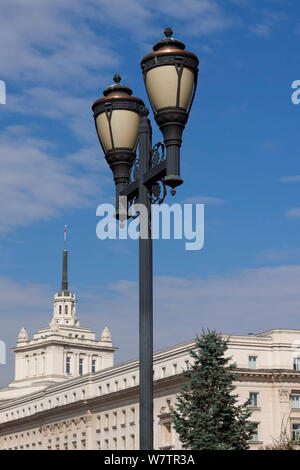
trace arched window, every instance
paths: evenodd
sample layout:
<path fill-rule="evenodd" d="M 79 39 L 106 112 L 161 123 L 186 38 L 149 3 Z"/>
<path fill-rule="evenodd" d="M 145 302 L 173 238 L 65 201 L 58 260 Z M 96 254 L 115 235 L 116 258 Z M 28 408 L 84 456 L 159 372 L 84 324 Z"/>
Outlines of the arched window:
<path fill-rule="evenodd" d="M 68 307 L 69 306 L 65 305 L 65 313 L 67 316 L 68 312 Z"/>
<path fill-rule="evenodd" d="M 59 305 L 59 313 L 61 316 L 62 312 L 62 307 L 63 306 Z"/>

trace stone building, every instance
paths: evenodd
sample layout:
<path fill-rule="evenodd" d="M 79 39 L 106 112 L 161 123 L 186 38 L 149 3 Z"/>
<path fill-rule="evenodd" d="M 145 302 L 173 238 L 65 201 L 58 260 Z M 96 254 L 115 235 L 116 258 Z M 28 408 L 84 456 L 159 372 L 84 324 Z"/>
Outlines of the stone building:
<path fill-rule="evenodd" d="M 53 316 L 48 327 L 39 329 L 30 341 L 24 327 L 20 332 L 15 352 L 15 379 L 8 387 L 0 390 L 0 449 L 42 449 L 46 450 L 67 449 L 93 449 L 120 450 L 138 449 L 139 423 L 139 411 L 138 400 L 139 380 L 138 359 L 115 365 L 113 361 L 114 350 L 109 329 L 105 327 L 99 341 L 90 329 L 81 327 L 76 316 L 76 296 L 68 290 L 67 267 L 67 253 L 65 249 L 63 257 L 63 271 L 62 288 L 54 297 Z M 237 393 L 241 402 L 251 399 L 252 414 L 251 419 L 257 426 L 251 442 L 252 449 L 272 444 L 273 439 L 277 439 L 284 428 L 295 440 L 300 432 L 300 330 L 278 330 L 274 329 L 260 334 L 244 336 L 231 336 L 228 353 L 238 365 Z M 181 449 L 181 444 L 171 424 L 170 411 L 176 400 L 176 395 L 185 381 L 182 371 L 189 366 L 190 350 L 195 346 L 193 340 L 154 353 L 154 449 Z"/>

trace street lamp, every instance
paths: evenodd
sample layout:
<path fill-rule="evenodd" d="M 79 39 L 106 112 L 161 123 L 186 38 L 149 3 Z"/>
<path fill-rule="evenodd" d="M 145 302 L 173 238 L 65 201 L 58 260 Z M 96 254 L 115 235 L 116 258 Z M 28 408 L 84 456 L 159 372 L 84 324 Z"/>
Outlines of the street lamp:
<path fill-rule="evenodd" d="M 115 84 L 111 85 L 103 92 L 104 97 L 96 101 L 92 107 L 94 114 L 97 133 L 107 162 L 112 170 L 116 187 L 116 207 L 119 208 L 119 194 L 122 189 L 130 183 L 130 174 L 132 166 L 136 158 L 136 151 L 141 112 L 141 108 L 145 107 L 144 102 L 140 99 L 132 96 L 132 90 L 124 85 L 120 84 L 121 78 L 117 73 L 114 77 Z"/>
<path fill-rule="evenodd" d="M 182 42 L 173 38 L 171 28 L 166 28 L 164 38 L 154 45 L 153 52 L 142 58 L 141 65 L 146 89 L 156 121 L 164 137 L 164 144 L 159 142 L 152 148 L 152 129 L 148 117 L 149 112 L 141 99 L 132 96 L 132 90 L 121 83 L 120 75 L 114 75 L 114 83 L 103 92 L 104 96 L 92 105 L 97 133 L 107 162 L 111 168 L 116 186 L 116 218 L 123 220 L 132 216 L 128 206 L 138 203 L 139 208 L 143 207 L 147 216 L 146 220 L 140 214 L 139 247 L 139 359 L 140 381 L 139 393 L 140 409 L 140 450 L 153 450 L 153 272 L 151 222 L 151 204 L 162 203 L 167 193 L 166 185 L 171 186 L 171 195 L 175 194 L 175 188 L 183 183 L 180 173 L 180 151 L 183 130 L 186 125 L 196 90 L 199 60 L 196 55 L 186 50 Z M 120 203 L 121 197 L 126 197 L 125 216 L 124 207 Z M 139 148 L 138 158 L 136 154 L 137 144 Z"/>
<path fill-rule="evenodd" d="M 180 41 L 172 37 L 173 32 L 171 28 L 165 28 L 165 38 L 159 41 L 153 48 L 153 52 L 147 55 L 142 59 L 141 64 L 145 84 L 150 103 L 154 114 L 155 119 L 163 135 L 166 148 L 167 156 L 166 176 L 163 181 L 172 188 L 183 184 L 180 174 L 180 150 L 182 133 L 186 124 L 192 104 L 196 89 L 198 72 L 198 59 L 196 55 L 190 52 L 185 50 L 185 45 Z"/>

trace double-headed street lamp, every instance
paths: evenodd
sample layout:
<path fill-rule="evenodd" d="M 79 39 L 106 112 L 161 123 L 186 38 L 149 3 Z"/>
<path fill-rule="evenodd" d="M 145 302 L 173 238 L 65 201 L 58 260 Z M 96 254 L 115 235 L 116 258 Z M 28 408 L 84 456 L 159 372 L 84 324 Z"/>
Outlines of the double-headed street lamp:
<path fill-rule="evenodd" d="M 196 90 L 199 60 L 196 55 L 186 50 L 184 43 L 172 37 L 172 28 L 166 28 L 165 37 L 153 46 L 153 51 L 142 59 L 141 64 L 145 86 L 155 119 L 164 137 L 164 144 L 158 143 L 152 148 L 152 129 L 148 117 L 149 112 L 140 98 L 132 96 L 132 90 L 121 83 L 120 75 L 114 75 L 114 83 L 103 92 L 104 96 L 92 105 L 97 133 L 107 162 L 111 168 L 116 186 L 116 217 L 122 220 L 131 216 L 130 206 L 136 204 L 139 208 L 143 207 L 147 215 L 146 220 L 140 216 L 139 249 L 139 359 L 140 381 L 139 393 L 140 409 L 140 449 L 147 450 L 153 449 L 153 273 L 151 225 L 151 203 L 162 203 L 166 195 L 166 185 L 171 188 L 171 195 L 175 194 L 175 188 L 183 183 L 180 173 L 180 151 L 183 130 L 186 125 Z M 139 149 L 138 159 L 136 155 L 137 145 Z M 125 206 L 120 203 L 125 198 L 126 202 Z"/>

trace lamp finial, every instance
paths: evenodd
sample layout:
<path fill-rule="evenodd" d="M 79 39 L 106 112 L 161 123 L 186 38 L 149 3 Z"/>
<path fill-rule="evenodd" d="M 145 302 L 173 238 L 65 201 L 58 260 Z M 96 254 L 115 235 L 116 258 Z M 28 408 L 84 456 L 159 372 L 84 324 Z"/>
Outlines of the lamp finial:
<path fill-rule="evenodd" d="M 113 79 L 116 84 L 119 83 L 120 83 L 121 79 L 121 76 L 119 74 L 115 74 L 113 78 Z"/>
<path fill-rule="evenodd" d="M 171 27 L 167 27 L 164 32 L 165 36 L 168 38 L 172 36 L 173 35 L 173 31 Z"/>

